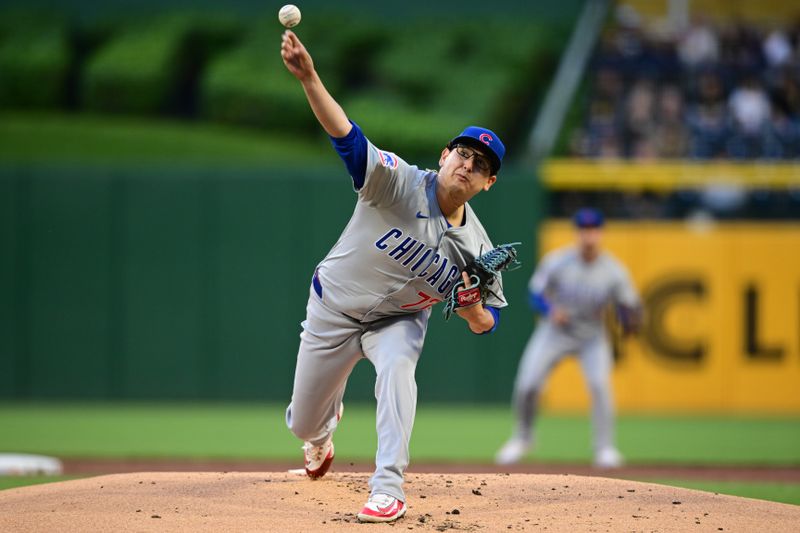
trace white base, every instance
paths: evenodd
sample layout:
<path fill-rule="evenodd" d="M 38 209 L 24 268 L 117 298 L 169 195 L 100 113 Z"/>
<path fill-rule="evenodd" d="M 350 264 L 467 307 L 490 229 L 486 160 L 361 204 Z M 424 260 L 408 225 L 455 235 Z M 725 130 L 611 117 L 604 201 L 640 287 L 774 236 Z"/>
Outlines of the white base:
<path fill-rule="evenodd" d="M 0 475 L 17 475 L 21 476 L 28 475 L 58 475 L 62 473 L 63 469 L 61 461 L 56 458 L 38 455 L 24 454 L 16 454 L 0 453 Z"/>

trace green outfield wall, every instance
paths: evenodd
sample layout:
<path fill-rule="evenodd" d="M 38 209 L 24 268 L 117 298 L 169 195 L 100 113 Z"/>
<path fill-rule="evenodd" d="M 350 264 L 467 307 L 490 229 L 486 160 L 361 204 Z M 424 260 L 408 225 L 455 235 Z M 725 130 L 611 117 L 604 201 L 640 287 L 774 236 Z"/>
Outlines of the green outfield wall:
<path fill-rule="evenodd" d="M 173 168 L 12 168 L 0 168 L 0 397 L 18 399 L 208 399 L 289 400 L 298 340 L 312 270 L 333 244 L 354 209 L 355 196 L 340 166 L 302 171 L 295 169 Z M 513 305 L 503 313 L 500 330 L 491 336 L 474 336 L 457 317 L 446 324 L 435 307 L 428 338 L 417 372 L 420 399 L 438 401 L 508 401 L 516 363 L 532 324 L 524 289 L 534 264 L 536 225 L 541 212 L 541 195 L 529 173 L 507 168 L 495 188 L 472 202 L 496 243 L 521 240 L 524 269 L 506 275 L 506 294 Z M 369 362 L 359 363 L 347 387 L 350 400 L 371 398 L 374 372 Z"/>

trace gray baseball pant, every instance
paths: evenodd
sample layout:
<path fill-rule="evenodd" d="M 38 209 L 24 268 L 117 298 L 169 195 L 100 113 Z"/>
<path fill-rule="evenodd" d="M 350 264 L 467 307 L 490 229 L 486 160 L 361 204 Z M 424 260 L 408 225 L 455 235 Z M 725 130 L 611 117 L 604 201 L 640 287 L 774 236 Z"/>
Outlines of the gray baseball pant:
<path fill-rule="evenodd" d="M 430 310 L 363 323 L 330 309 L 312 289 L 308 302 L 306 319 L 302 324 L 292 398 L 286 413 L 286 425 L 300 439 L 316 445 L 322 445 L 335 431 L 337 423 L 337 411 L 344 395 L 347 380 L 355 365 L 361 358 L 366 358 L 374 365 L 376 372 L 375 396 L 377 401 L 376 419 L 377 439 L 376 469 L 369 483 L 372 494 L 381 493 L 406 501 L 402 486 L 404 472 L 409 462 L 409 444 L 415 416 L 417 392 L 415 369 L 423 346 Z"/>
<path fill-rule="evenodd" d="M 592 423 L 594 436 L 593 443 L 595 453 L 602 448 L 614 445 L 614 416 L 613 399 L 610 378 L 612 363 L 611 350 L 605 333 L 602 329 L 595 335 L 587 339 L 576 338 L 548 321 L 541 321 L 527 344 L 517 372 L 514 389 L 513 402 L 517 419 L 516 436 L 523 439 L 533 439 L 533 430 L 538 409 L 539 395 L 547 377 L 557 363 L 570 354 L 577 355 L 592 398 Z"/>

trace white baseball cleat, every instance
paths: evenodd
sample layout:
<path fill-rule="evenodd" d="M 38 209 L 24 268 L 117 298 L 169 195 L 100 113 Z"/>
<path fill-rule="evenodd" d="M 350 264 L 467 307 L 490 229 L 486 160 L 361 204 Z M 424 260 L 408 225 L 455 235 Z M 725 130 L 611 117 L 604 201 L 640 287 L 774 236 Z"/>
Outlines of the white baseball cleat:
<path fill-rule="evenodd" d="M 396 520 L 403 516 L 407 509 L 404 503 L 396 498 L 385 494 L 373 494 L 368 500 L 364 507 L 357 515 L 358 519 L 363 522 L 388 522 Z"/>
<path fill-rule="evenodd" d="M 511 437 L 497 453 L 495 459 L 496 464 L 501 465 L 510 465 L 518 463 L 527 453 L 531 447 L 531 441 L 517 437 Z"/>
<path fill-rule="evenodd" d="M 594 463 L 593 463 L 596 468 L 608 469 L 619 468 L 624 464 L 624 459 L 618 450 L 613 447 L 606 447 L 601 449 L 595 454 Z"/>
<path fill-rule="evenodd" d="M 328 440 L 320 446 L 315 446 L 306 440 L 302 448 L 304 452 L 305 466 L 305 473 L 312 479 L 317 479 L 322 477 L 326 474 L 330 467 L 334 458 L 334 448 L 332 438 L 328 438 Z M 343 403 L 340 403 L 336 415 L 336 423 L 338 424 L 342 417 L 344 409 Z"/>
<path fill-rule="evenodd" d="M 305 462 L 305 473 L 312 479 L 317 479 L 325 475 L 333 461 L 334 455 L 334 447 L 331 437 L 327 441 L 320 446 L 315 446 L 309 442 L 305 442 L 303 447 Z"/>

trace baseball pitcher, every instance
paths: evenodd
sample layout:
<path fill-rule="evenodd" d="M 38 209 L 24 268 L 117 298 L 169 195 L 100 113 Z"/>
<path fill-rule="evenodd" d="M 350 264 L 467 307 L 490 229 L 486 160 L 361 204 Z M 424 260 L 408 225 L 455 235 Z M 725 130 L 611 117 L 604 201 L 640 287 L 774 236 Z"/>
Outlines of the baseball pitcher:
<path fill-rule="evenodd" d="M 286 413 L 287 426 L 304 444 L 306 474 L 317 479 L 327 472 L 335 455 L 332 436 L 341 418 L 346 382 L 355 364 L 362 358 L 368 359 L 376 369 L 377 429 L 378 444 L 375 473 L 370 480 L 370 497 L 357 518 L 369 522 L 389 522 L 403 516 L 407 509 L 402 476 L 409 462 L 409 444 L 416 406 L 415 370 L 423 345 L 432 305 L 450 298 L 450 306 L 475 334 L 489 333 L 497 329 L 501 308 L 506 306 L 499 271 L 509 263 L 510 253 L 502 247 L 487 263 L 495 272 L 487 282 L 467 274 L 467 267 L 493 247 L 481 223 L 467 201 L 495 184 L 505 149 L 498 136 L 486 128 L 468 127 L 441 151 L 438 172 L 414 167 L 393 153 L 374 146 L 327 91 L 314 68 L 312 58 L 294 32 L 284 32 L 280 51 L 286 68 L 299 80 L 314 114 L 344 162 L 356 193 L 355 210 L 337 242 L 312 273 L 305 320 L 302 324 L 292 398 Z"/>

